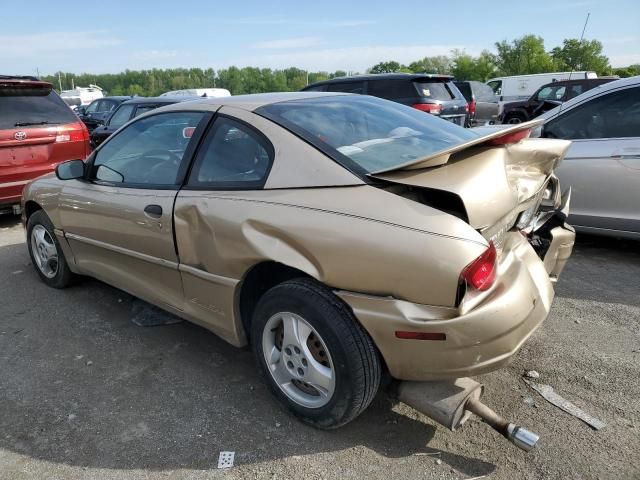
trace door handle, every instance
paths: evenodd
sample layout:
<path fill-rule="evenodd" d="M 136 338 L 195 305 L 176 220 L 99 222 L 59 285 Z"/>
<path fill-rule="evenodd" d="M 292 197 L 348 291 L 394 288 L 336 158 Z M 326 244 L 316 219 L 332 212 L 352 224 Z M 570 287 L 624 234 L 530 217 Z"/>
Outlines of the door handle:
<path fill-rule="evenodd" d="M 145 214 L 153 218 L 161 218 L 163 211 L 162 207 L 160 205 L 152 204 L 151 205 L 147 205 L 144 209 Z"/>

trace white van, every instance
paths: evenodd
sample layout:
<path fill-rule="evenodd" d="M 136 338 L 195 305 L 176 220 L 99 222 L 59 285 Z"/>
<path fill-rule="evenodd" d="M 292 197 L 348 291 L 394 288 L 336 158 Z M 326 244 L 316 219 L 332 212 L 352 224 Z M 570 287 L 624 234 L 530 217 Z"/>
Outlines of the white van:
<path fill-rule="evenodd" d="M 573 72 L 559 72 L 500 77 L 489 79 L 486 83 L 500 99 L 500 104 L 510 101 L 523 100 L 527 99 L 542 85 L 561 80 L 568 80 L 590 78 L 597 78 L 597 73 L 589 71 L 575 71 Z"/>
<path fill-rule="evenodd" d="M 188 89 L 178 90 L 166 92 L 160 95 L 160 97 L 171 96 L 179 96 L 202 97 L 209 97 L 213 98 L 218 97 L 226 97 L 231 96 L 230 91 L 226 89 L 220 88 L 196 88 L 194 89 Z"/>
<path fill-rule="evenodd" d="M 60 93 L 60 97 L 64 100 L 66 104 L 72 108 L 89 105 L 94 100 L 104 97 L 103 89 L 96 85 L 90 84 L 89 87 L 76 87 L 72 90 L 64 90 Z"/>

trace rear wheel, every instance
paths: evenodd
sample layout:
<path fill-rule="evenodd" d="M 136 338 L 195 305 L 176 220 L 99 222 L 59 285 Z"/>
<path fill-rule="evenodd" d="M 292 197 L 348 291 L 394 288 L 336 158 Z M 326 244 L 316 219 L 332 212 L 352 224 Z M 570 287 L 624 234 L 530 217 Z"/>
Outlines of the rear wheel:
<path fill-rule="evenodd" d="M 48 285 L 55 288 L 64 288 L 70 285 L 73 279 L 73 274 L 69 268 L 63 253 L 54 232 L 54 228 L 49 218 L 43 210 L 38 210 L 30 216 L 27 225 L 27 236 L 29 253 L 33 264 L 36 271 L 42 280 Z"/>
<path fill-rule="evenodd" d="M 371 339 L 354 317 L 350 310 L 327 288 L 310 279 L 294 279 L 271 288 L 260 300 L 253 315 L 252 331 L 253 347 L 258 363 L 272 391 L 282 404 L 303 421 L 319 428 L 336 428 L 349 422 L 367 408 L 377 391 L 380 383 L 381 367 L 377 351 Z"/>

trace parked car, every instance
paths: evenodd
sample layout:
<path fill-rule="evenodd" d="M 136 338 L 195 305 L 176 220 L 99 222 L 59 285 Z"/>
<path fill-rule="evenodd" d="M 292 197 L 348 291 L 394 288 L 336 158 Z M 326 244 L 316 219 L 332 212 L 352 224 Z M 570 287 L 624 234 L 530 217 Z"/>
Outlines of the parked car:
<path fill-rule="evenodd" d="M 86 106 L 80 106 L 76 108 L 76 113 L 88 128 L 89 132 L 91 132 L 97 127 L 102 124 L 104 124 L 107 118 L 114 109 L 123 102 L 132 98 L 131 96 L 110 96 L 95 100 Z"/>
<path fill-rule="evenodd" d="M 24 218 L 32 263 L 43 282 L 57 288 L 68 286 L 75 274 L 91 275 L 207 328 L 238 347 L 251 343 L 258 365 L 274 395 L 299 418 L 319 428 L 337 428 L 359 415 L 374 398 L 384 371 L 396 379 L 418 381 L 475 375 L 503 367 L 550 312 L 554 282 L 571 252 L 574 235 L 560 200 L 551 205 L 550 219 L 541 227 L 538 212 L 544 195 L 554 199 L 559 188 L 551 173 L 570 143 L 562 140 L 519 140 L 529 132 L 525 123 L 485 137 L 400 104 L 369 96 L 300 92 L 203 99 L 159 108 L 133 120 L 101 145 L 86 161 L 74 160 L 58 167 L 57 174 L 34 181 L 24 192 Z M 456 398 L 465 399 L 459 383 L 451 383 Z M 506 437 L 521 430 L 510 425 Z"/>
<path fill-rule="evenodd" d="M 468 118 L 466 126 L 471 127 L 494 124 L 497 121 L 499 108 L 498 98 L 490 87 L 483 83 L 478 81 L 454 81 L 455 85 L 462 94 L 468 103 Z"/>
<path fill-rule="evenodd" d="M 594 88 L 542 115 L 545 124 L 537 130 L 536 136 L 572 140 L 571 145 L 563 162 L 556 172 L 563 184 L 572 188 L 572 211 L 570 219 L 577 229 L 589 233 L 640 239 L 640 75 L 607 83 Z"/>
<path fill-rule="evenodd" d="M 589 71 L 575 71 L 571 72 L 556 72 L 500 77 L 489 79 L 486 83 L 494 92 L 499 98 L 501 102 L 521 100 L 525 100 L 543 85 L 556 81 L 575 79 L 597 78 L 597 73 Z"/>
<path fill-rule="evenodd" d="M 192 97 L 170 97 L 134 97 L 119 104 L 119 105 L 106 120 L 103 125 L 94 129 L 91 134 L 91 144 L 94 149 L 131 119 L 149 111 L 160 107 L 194 98 Z"/>
<path fill-rule="evenodd" d="M 461 126 L 467 125 L 468 108 L 467 101 L 454 84 L 452 76 L 442 75 L 420 74 L 390 73 L 392 74 L 377 74 L 340 77 L 325 81 L 317 82 L 301 89 L 305 91 L 338 92 L 362 94 L 370 95 L 394 101 L 440 117 Z"/>
<path fill-rule="evenodd" d="M 84 125 L 53 90 L 52 84 L 41 81 L 34 77 L 0 75 L 0 212 L 17 211 L 24 185 L 38 176 L 52 172 L 57 164 L 66 160 L 86 157 L 90 152 L 88 131 Z"/>
<path fill-rule="evenodd" d="M 503 109 L 499 119 L 501 123 L 514 124 L 525 122 L 538 116 L 545 112 L 554 108 L 561 103 L 565 102 L 597 86 L 613 81 L 615 78 L 597 78 L 591 79 L 567 80 L 550 83 L 542 86 L 526 101 L 507 102 L 503 105 Z"/>

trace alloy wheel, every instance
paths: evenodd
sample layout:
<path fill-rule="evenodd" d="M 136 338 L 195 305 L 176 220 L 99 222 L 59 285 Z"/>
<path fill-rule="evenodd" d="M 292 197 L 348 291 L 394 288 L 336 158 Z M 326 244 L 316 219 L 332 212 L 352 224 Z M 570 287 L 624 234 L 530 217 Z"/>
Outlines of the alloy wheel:
<path fill-rule="evenodd" d="M 48 278 L 54 278 L 58 271 L 58 252 L 53 238 L 43 225 L 38 224 L 33 227 L 31 234 L 30 244 L 33 257 L 38 268 L 43 275 Z"/>
<path fill-rule="evenodd" d="M 288 312 L 279 312 L 272 316 L 267 322 L 263 331 L 262 340 L 263 353 L 267 367 L 274 381 L 285 394 L 293 401 L 306 408 L 319 408 L 327 404 L 331 399 L 335 390 L 335 371 L 331 357 L 325 343 L 316 330 L 303 318 L 296 314 Z"/>

